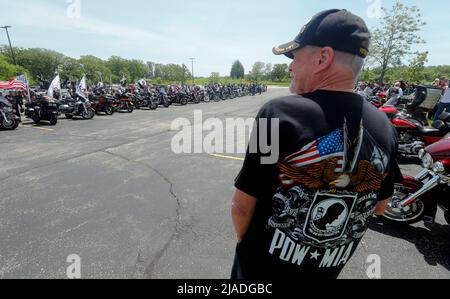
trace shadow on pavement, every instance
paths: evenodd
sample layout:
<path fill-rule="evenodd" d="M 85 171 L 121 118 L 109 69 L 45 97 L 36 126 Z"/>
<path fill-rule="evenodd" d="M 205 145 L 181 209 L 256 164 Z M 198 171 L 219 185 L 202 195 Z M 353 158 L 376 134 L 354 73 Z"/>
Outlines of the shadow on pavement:
<path fill-rule="evenodd" d="M 371 224 L 369 228 L 374 231 L 396 238 L 405 240 L 415 245 L 418 251 L 423 255 L 424 259 L 429 265 L 434 266 L 441 265 L 450 271 L 450 226 L 436 223 L 432 224 L 425 224 L 425 228 L 398 224 L 392 224 L 384 221 L 380 218 L 376 218 Z"/>

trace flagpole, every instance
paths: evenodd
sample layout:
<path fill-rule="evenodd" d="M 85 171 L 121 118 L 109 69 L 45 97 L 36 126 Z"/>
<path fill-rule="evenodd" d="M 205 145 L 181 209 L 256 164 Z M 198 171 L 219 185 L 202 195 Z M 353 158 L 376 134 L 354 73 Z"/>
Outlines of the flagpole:
<path fill-rule="evenodd" d="M 28 78 L 26 71 L 25 73 L 25 77 L 27 85 L 28 99 L 28 103 L 31 103 L 31 98 L 29 84 L 30 84 Z"/>

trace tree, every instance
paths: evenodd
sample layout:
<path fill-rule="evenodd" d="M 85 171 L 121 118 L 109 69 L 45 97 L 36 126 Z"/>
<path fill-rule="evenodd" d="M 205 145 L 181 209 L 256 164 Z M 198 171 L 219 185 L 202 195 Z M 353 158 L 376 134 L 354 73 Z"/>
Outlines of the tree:
<path fill-rule="evenodd" d="M 390 67 L 396 67 L 402 64 L 403 59 L 407 56 L 412 54 L 411 49 L 413 45 L 420 44 L 426 42 L 417 34 L 426 23 L 421 20 L 420 8 L 413 6 L 407 6 L 398 1 L 391 9 L 382 8 L 384 15 L 380 28 L 373 30 L 372 35 L 372 45 L 370 51 L 370 60 L 381 65 L 381 81 L 384 81 L 387 69 Z"/>
<path fill-rule="evenodd" d="M 270 80 L 271 75 L 272 71 L 273 70 L 272 65 L 271 63 L 267 63 L 265 66 L 265 68 L 263 72 L 263 76 L 265 80 Z"/>
<path fill-rule="evenodd" d="M 421 52 L 423 53 L 419 53 L 411 60 L 409 65 L 407 69 L 408 73 L 407 76 L 407 80 L 410 82 L 415 82 L 413 83 L 422 82 L 425 78 L 425 72 L 424 74 L 425 67 L 425 63 L 428 62 L 428 52 Z"/>
<path fill-rule="evenodd" d="M 249 79 L 256 81 L 258 81 L 263 77 L 264 73 L 265 63 L 263 62 L 255 62 L 255 63 L 252 68 L 252 70 L 249 74 Z"/>
<path fill-rule="evenodd" d="M 84 75 L 84 71 L 82 66 L 79 60 L 69 57 L 64 57 L 63 60 L 61 68 L 61 78 L 63 81 L 67 80 L 74 81 L 79 80 Z"/>
<path fill-rule="evenodd" d="M 163 76 L 163 69 L 162 71 L 163 65 L 161 64 L 155 64 L 154 67 L 154 77 L 156 78 L 160 78 L 160 80 Z"/>
<path fill-rule="evenodd" d="M 126 63 L 126 67 L 128 70 L 130 74 L 131 78 L 131 82 L 135 82 L 137 80 L 145 78 L 147 74 L 148 76 L 149 70 L 148 65 L 143 62 L 144 61 L 138 60 L 127 60 Z"/>
<path fill-rule="evenodd" d="M 63 54 L 53 51 L 45 49 L 35 48 L 26 49 L 22 48 L 15 48 L 14 51 L 16 55 L 17 65 L 22 67 L 28 70 L 33 78 L 37 79 L 41 77 L 50 80 L 54 78 L 55 72 L 59 70 L 65 56 Z M 0 53 L 9 53 L 8 48 L 4 47 L 0 49 Z M 9 56 L 5 56 L 10 64 L 13 64 L 9 54 Z"/>
<path fill-rule="evenodd" d="M 78 60 L 83 70 L 83 72 L 86 76 L 89 82 L 97 83 L 102 79 L 108 81 L 111 76 L 114 82 L 117 82 L 121 79 L 117 76 L 112 76 L 113 74 L 111 70 L 107 66 L 107 62 L 97 57 L 90 55 L 82 56 Z"/>
<path fill-rule="evenodd" d="M 233 64 L 232 66 L 231 73 L 230 75 L 232 79 L 240 79 L 244 78 L 245 74 L 245 70 L 243 65 L 242 64 L 239 60 L 236 60 Z"/>
<path fill-rule="evenodd" d="M 373 70 L 369 68 L 363 68 L 361 72 L 360 80 L 363 81 L 372 81 L 376 79 L 377 77 L 377 73 Z"/>
<path fill-rule="evenodd" d="M 220 80 L 220 73 L 216 72 L 215 72 L 211 73 L 211 74 L 209 78 L 209 83 L 218 83 Z"/>
<path fill-rule="evenodd" d="M 0 80 L 3 81 L 7 81 L 19 74 L 29 73 L 29 71 L 24 68 L 23 67 L 11 64 L 6 57 L 2 54 L 0 54 Z"/>
<path fill-rule="evenodd" d="M 288 73 L 289 66 L 286 64 L 275 64 L 270 75 L 270 79 L 273 81 L 279 82 L 287 80 L 289 77 L 289 71 Z"/>
<path fill-rule="evenodd" d="M 130 72 L 128 68 L 128 61 L 125 59 L 121 57 L 117 56 L 111 56 L 106 63 L 107 68 L 108 68 L 112 75 L 114 82 L 118 82 L 122 79 L 123 75 L 127 81 L 127 82 L 131 82 L 132 80 Z"/>

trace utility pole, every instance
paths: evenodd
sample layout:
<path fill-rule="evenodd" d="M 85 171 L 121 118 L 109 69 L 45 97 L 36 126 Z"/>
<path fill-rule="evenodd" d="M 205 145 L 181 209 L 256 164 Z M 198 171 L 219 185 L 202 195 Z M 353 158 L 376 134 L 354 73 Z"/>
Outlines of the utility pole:
<path fill-rule="evenodd" d="M 194 68 L 194 62 L 195 58 L 190 58 L 192 65 L 192 76 L 193 84 L 195 84 Z"/>
<path fill-rule="evenodd" d="M 8 29 L 13 27 L 11 26 L 5 25 L 7 26 L 1 26 L 0 28 L 5 29 L 6 31 L 9 44 L 10 48 L 13 61 L 15 65 L 17 65 L 16 60 L 16 59 L 12 46 L 10 38 Z"/>

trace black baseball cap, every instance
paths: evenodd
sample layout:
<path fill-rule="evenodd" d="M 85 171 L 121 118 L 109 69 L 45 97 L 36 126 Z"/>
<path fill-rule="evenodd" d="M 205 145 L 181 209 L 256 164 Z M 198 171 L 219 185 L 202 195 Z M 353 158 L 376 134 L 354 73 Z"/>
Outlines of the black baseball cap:
<path fill-rule="evenodd" d="M 273 48 L 273 53 L 277 55 L 284 55 L 292 59 L 294 58 L 292 52 L 306 46 L 331 47 L 336 50 L 353 54 L 358 55 L 363 58 L 366 58 L 369 52 L 370 40 L 371 36 L 366 24 L 363 19 L 343 9 L 331 9 L 316 14 L 301 30 L 297 37 L 291 42 Z"/>

